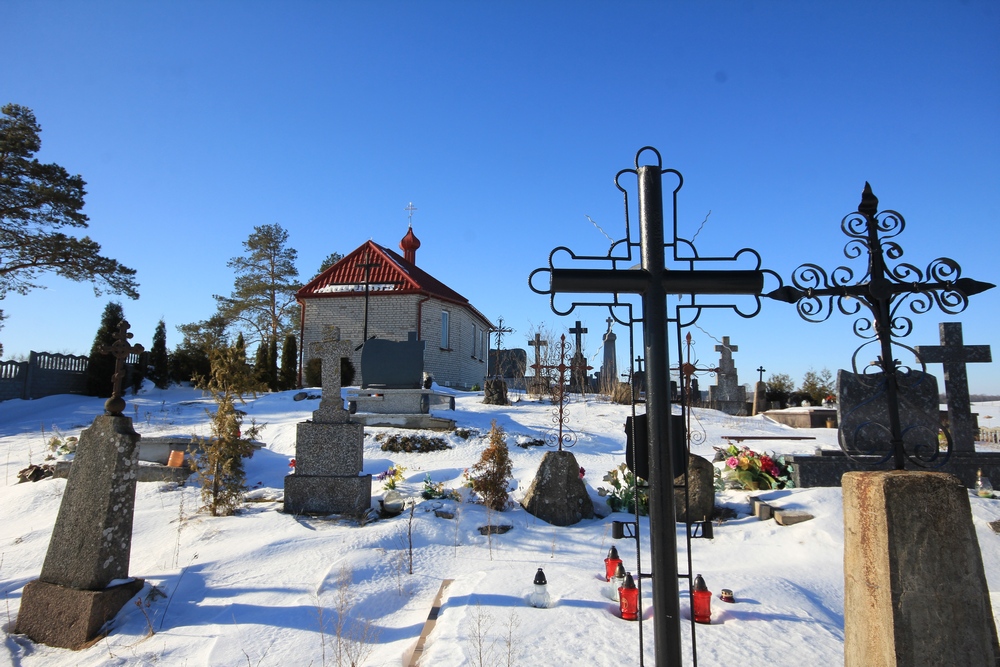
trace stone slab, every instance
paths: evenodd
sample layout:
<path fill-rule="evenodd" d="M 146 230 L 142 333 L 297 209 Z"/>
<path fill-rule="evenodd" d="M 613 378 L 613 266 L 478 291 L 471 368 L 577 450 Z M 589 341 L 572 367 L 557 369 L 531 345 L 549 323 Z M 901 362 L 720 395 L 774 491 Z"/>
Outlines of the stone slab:
<path fill-rule="evenodd" d="M 973 524 L 968 491 L 956 477 L 942 473 L 893 471 L 847 473 L 844 478 L 845 667 L 936 667 L 947 664 L 968 667 L 996 667 L 1000 662 L 1000 651 L 979 544 Z"/>
<path fill-rule="evenodd" d="M 831 427 L 828 420 L 832 420 L 832 427 L 837 427 L 837 410 L 833 408 L 811 407 L 797 407 L 778 410 L 768 410 L 763 415 L 779 423 L 796 428 L 804 429 L 809 428 L 826 428 Z"/>
<path fill-rule="evenodd" d="M 363 450 L 364 426 L 359 423 L 341 423 L 337 424 L 308 422 L 301 422 L 297 424 L 295 453 L 296 461 L 296 472 L 305 475 L 332 475 L 355 476 L 363 469 Z"/>
<path fill-rule="evenodd" d="M 789 526 L 811 520 L 815 517 L 807 512 L 799 510 L 792 510 L 774 509 L 773 516 L 775 522 L 782 526 Z"/>
<path fill-rule="evenodd" d="M 82 431 L 39 579 L 45 582 L 85 590 L 103 590 L 112 580 L 128 578 L 135 492 L 138 473 L 137 443 L 140 437 L 132 428 L 132 421 L 129 417 L 103 415 L 96 417 L 91 426 Z"/>
<path fill-rule="evenodd" d="M 184 484 L 193 473 L 186 465 L 182 467 L 170 467 L 163 465 L 138 465 L 137 470 L 137 482 L 174 482 L 178 484 Z M 72 461 L 57 461 L 53 469 L 53 477 L 67 479 L 72 466 Z"/>
<path fill-rule="evenodd" d="M 141 579 L 136 579 L 120 585 L 100 590 L 81 590 L 37 580 L 28 583 L 24 587 L 15 629 L 16 634 L 24 634 L 34 641 L 50 646 L 77 650 L 83 648 L 98 636 L 105 623 L 115 617 L 124 605 L 142 590 L 145 582 Z"/>
<path fill-rule="evenodd" d="M 357 414 L 352 416 L 352 420 L 365 426 L 378 427 L 393 427 L 397 428 L 444 431 L 453 431 L 456 427 L 456 422 L 450 419 L 428 415 L 398 414 Z"/>
<path fill-rule="evenodd" d="M 359 516 L 371 507 L 371 475 L 349 476 L 313 476 L 296 473 L 285 477 L 284 492 L 284 512 L 292 514 L 347 514 Z"/>

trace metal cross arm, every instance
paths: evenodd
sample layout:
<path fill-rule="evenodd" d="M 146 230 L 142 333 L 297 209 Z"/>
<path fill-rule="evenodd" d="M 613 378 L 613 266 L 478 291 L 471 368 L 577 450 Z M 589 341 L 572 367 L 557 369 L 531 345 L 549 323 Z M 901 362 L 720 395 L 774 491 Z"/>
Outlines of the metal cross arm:
<path fill-rule="evenodd" d="M 544 294 L 567 293 L 603 293 L 644 294 L 654 281 L 653 274 L 644 269 L 568 269 L 551 267 L 547 269 L 536 269 L 531 275 L 546 271 L 550 273 L 550 285 L 548 290 L 540 290 L 529 284 L 536 293 Z M 760 295 L 763 291 L 765 271 L 759 270 L 666 270 L 659 276 L 663 291 L 667 294 Z"/>

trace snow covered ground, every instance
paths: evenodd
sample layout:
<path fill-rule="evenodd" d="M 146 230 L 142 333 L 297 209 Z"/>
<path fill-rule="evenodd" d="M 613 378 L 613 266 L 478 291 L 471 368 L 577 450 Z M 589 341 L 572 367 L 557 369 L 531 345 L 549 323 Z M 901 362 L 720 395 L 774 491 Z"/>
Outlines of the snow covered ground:
<path fill-rule="evenodd" d="M 394 430 L 366 428 L 365 472 L 377 474 L 396 464 L 407 468 L 400 491 L 417 502 L 411 525 L 408 513 L 363 525 L 335 518 L 300 518 L 280 512 L 283 480 L 294 452 L 295 424 L 308 418 L 317 401 L 293 402 L 291 391 L 248 400 L 245 411 L 265 427 L 261 439 L 268 445 L 246 463 L 251 502 L 237 517 L 213 518 L 199 512 L 199 488 L 158 483 L 138 484 L 130 574 L 146 579 L 143 608 L 126 604 L 106 638 L 80 652 L 49 648 L 12 633 L 24 584 L 38 577 L 66 481 L 55 479 L 17 485 L 16 471 L 43 460 L 52 432 L 77 436 L 102 409 L 102 400 L 71 395 L 0 403 L 0 579 L 5 646 L 0 665 L 338 665 L 338 649 L 354 649 L 367 631 L 365 665 L 406 665 L 443 580 L 450 579 L 438 621 L 425 646 L 422 665 L 638 665 L 639 624 L 619 619 L 603 578 L 603 560 L 612 543 L 609 526 L 615 514 L 561 529 L 541 522 L 517 507 L 489 518 L 482 505 L 420 499 L 425 474 L 449 487 L 461 487 L 463 471 L 479 458 L 492 419 L 507 430 L 518 499 L 527 487 L 546 447 L 517 448 L 517 442 L 543 436 L 552 424 L 552 405 L 523 398 L 509 407 L 483 405 L 479 394 L 457 394 L 457 412 L 439 412 L 474 432 L 467 440 L 447 433 L 451 449 L 430 453 L 393 454 L 381 451 L 374 435 Z M 779 506 L 811 512 L 816 519 L 786 528 L 748 516 L 747 492 L 725 491 L 716 500 L 741 514 L 715 527 L 715 539 L 693 541 L 693 566 L 714 593 L 712 625 L 697 625 L 697 650 L 700 665 L 766 665 L 841 664 L 843 659 L 843 531 L 840 489 L 820 488 L 765 492 Z M 603 475 L 623 461 L 627 408 L 592 398 L 569 404 L 569 424 L 580 436 L 574 451 L 597 504 Z M 213 404 L 196 390 L 177 388 L 164 391 L 150 389 L 128 400 L 136 430 L 146 436 L 209 435 L 206 411 Z M 705 439 L 693 449 L 710 460 L 723 435 L 815 435 L 816 441 L 768 441 L 754 448 L 782 454 L 837 447 L 834 429 L 796 431 L 760 418 L 739 418 L 699 409 L 694 413 Z M 985 524 L 1000 517 L 1000 501 L 971 497 L 972 507 L 995 612 L 1000 609 L 1000 538 Z M 537 610 L 526 602 L 538 567 L 544 568 L 554 606 Z M 1000 402 L 975 405 L 985 424 L 1000 420 Z M 510 532 L 487 539 L 476 529 L 490 522 L 511 524 Z M 653 624 L 643 623 L 646 664 L 653 664 Z M 628 569 L 635 570 L 633 541 L 616 542 Z M 720 588 L 733 589 L 737 602 L 725 605 L 716 598 Z M 407 530 L 413 528 L 413 574 L 408 574 Z M 351 607 L 337 640 L 337 607 Z M 653 617 L 649 584 L 643 587 L 646 620 Z M 437 518 L 433 509 L 450 509 L 455 519 Z M 373 499 L 383 496 L 381 483 L 373 482 Z M 688 614 L 687 593 L 682 593 L 681 613 Z M 648 571 L 649 554 L 644 541 L 643 569 Z"/>

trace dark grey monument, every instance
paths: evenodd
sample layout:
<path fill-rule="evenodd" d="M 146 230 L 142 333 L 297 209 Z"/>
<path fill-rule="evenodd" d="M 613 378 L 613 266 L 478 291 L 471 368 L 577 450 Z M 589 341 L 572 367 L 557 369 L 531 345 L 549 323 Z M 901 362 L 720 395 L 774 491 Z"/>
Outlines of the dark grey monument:
<path fill-rule="evenodd" d="M 323 394 L 319 407 L 313 413 L 313 420 L 297 424 L 295 473 L 285 477 L 284 492 L 284 511 L 288 513 L 332 514 L 337 513 L 360 515 L 371 507 L 371 474 L 362 474 L 364 426 L 351 421 L 349 412 L 344 409 L 341 394 L 341 359 L 350 356 L 352 349 L 350 341 L 326 341 L 311 344 L 309 353 L 322 359 Z"/>
<path fill-rule="evenodd" d="M 381 339 L 373 339 L 366 342 L 363 348 L 361 357 L 362 389 L 418 389 L 422 387 L 425 341 L 417 340 L 415 333 L 410 333 L 408 341 L 393 341 Z"/>
<path fill-rule="evenodd" d="M 840 444 L 844 451 L 853 454 L 887 454 L 891 449 L 891 441 L 885 378 L 883 373 L 857 374 L 841 369 L 837 375 L 838 395 L 837 414 Z M 905 442 L 912 447 L 919 447 L 922 451 L 932 453 L 939 447 L 938 434 L 940 427 L 937 384 L 935 376 L 914 370 L 904 375 L 897 371 L 900 422 Z"/>
<path fill-rule="evenodd" d="M 527 512 L 551 524 L 559 526 L 567 526 L 594 516 L 593 504 L 585 485 L 580 476 L 580 467 L 572 452 L 564 451 L 549 451 L 544 454 L 537 473 L 529 486 L 522 501 L 522 505 Z"/>
<path fill-rule="evenodd" d="M 128 578 L 140 435 L 134 431 L 131 418 L 121 415 L 126 403 L 121 397 L 121 382 L 124 376 L 124 361 L 131 352 L 143 352 L 142 346 L 129 346 L 128 322 L 121 321 L 114 345 L 102 347 L 102 352 L 113 354 L 116 360 L 112 397 L 105 403 L 105 415 L 97 416 L 90 427 L 82 431 L 39 579 L 24 586 L 15 632 L 47 645 L 77 649 L 98 636 L 100 629 L 145 585 L 142 579 Z"/>
<path fill-rule="evenodd" d="M 953 449 L 957 454 L 975 452 L 976 425 L 971 408 L 966 367 L 966 363 L 991 362 L 991 350 L 989 345 L 967 346 L 963 344 L 962 324 L 957 322 L 939 323 L 941 346 L 917 346 L 915 349 L 919 359 L 925 363 L 942 363 L 944 368 L 944 379 L 947 398 L 949 429 L 952 435 Z"/>

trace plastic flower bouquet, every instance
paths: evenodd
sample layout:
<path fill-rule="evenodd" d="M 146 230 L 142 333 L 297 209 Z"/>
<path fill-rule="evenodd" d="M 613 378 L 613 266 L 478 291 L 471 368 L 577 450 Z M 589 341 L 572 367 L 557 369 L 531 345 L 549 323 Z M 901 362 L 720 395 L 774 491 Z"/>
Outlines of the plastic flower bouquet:
<path fill-rule="evenodd" d="M 785 462 L 784 456 L 775 456 L 756 452 L 746 447 L 739 448 L 735 445 L 731 445 L 726 448 L 716 448 L 724 460 L 723 478 L 728 488 L 751 490 L 764 490 L 790 488 L 794 485 L 791 478 L 791 466 Z"/>

